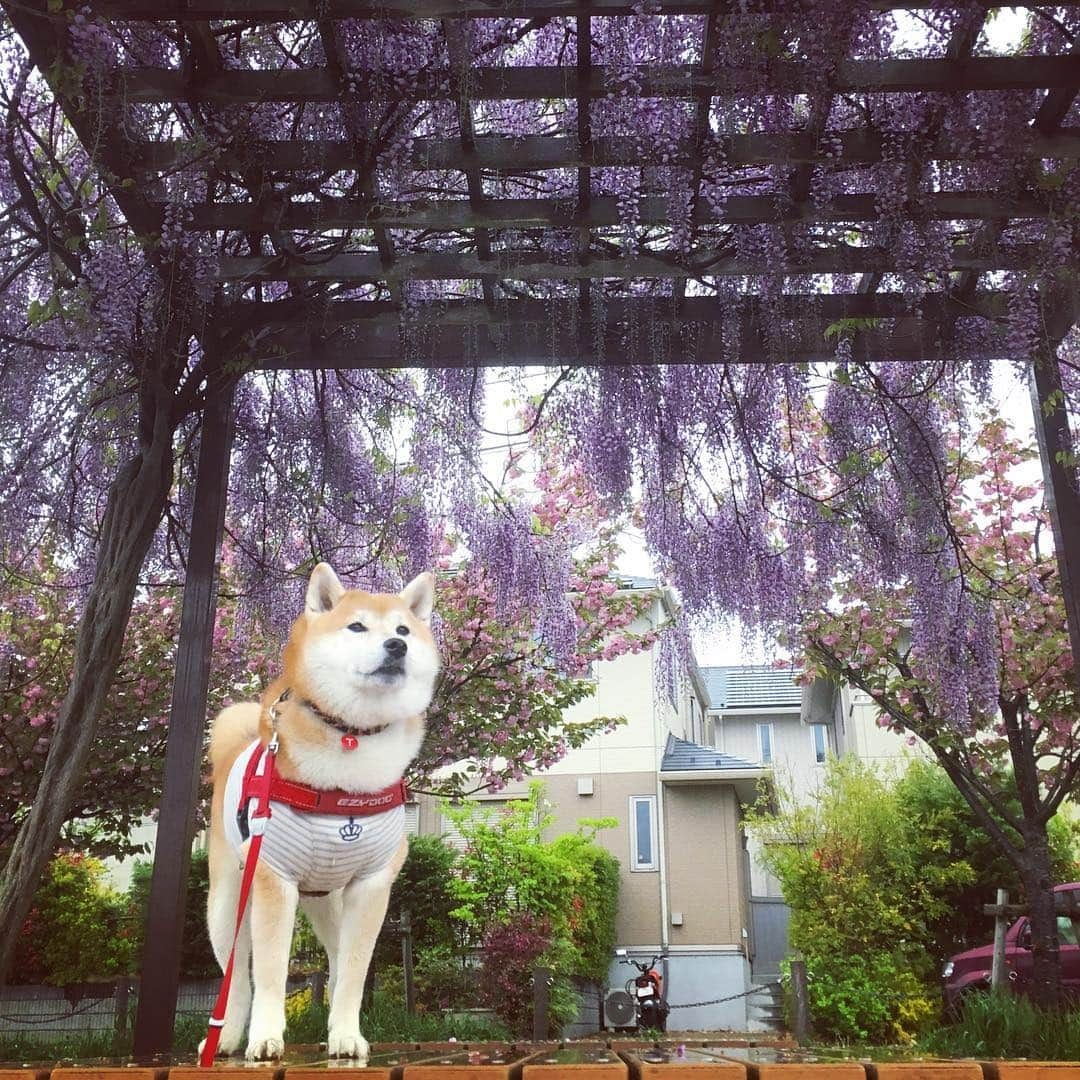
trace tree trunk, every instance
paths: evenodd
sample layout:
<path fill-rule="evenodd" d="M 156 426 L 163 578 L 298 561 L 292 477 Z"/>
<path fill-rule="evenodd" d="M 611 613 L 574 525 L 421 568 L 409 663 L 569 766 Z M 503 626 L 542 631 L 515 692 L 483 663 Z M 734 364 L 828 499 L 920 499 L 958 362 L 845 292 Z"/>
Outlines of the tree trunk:
<path fill-rule="evenodd" d="M 141 453 L 125 464 L 110 488 L 101 534 L 94 578 L 79 625 L 69 689 L 58 714 L 40 785 L 29 813 L 21 825 L 0 879 L 0 986 L 6 980 L 14 949 L 41 875 L 53 853 L 72 800 L 83 777 L 100 718 L 119 663 L 140 569 L 162 517 L 173 475 L 172 430 L 168 408 L 159 401 L 145 413 Z"/>
<path fill-rule="evenodd" d="M 1032 966 L 1030 996 L 1035 1003 L 1047 1008 L 1058 1008 L 1061 1003 L 1060 961 L 1049 847 L 1045 824 L 1028 822 L 1025 831 L 1025 868 L 1023 879 L 1028 901 L 1031 936 Z"/>

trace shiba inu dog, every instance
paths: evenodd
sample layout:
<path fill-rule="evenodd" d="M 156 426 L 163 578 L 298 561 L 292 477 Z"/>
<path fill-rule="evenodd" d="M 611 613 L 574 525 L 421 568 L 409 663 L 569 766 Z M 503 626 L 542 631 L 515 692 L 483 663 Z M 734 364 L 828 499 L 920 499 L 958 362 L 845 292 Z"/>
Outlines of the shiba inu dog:
<path fill-rule="evenodd" d="M 330 1002 L 328 1051 L 331 1056 L 367 1059 L 369 1046 L 358 1028 L 362 990 L 393 882 L 406 858 L 402 777 L 419 750 L 440 661 L 430 630 L 434 580 L 431 574 L 418 575 L 399 595 L 345 590 L 330 565 L 316 565 L 308 583 L 305 610 L 294 622 L 283 655 L 283 671 L 258 702 L 224 708 L 213 723 L 210 747 L 213 781 L 209 851 L 208 933 L 223 971 L 232 946 L 243 867 L 252 831 L 264 831 L 249 904 L 236 948 L 235 971 L 221 1028 L 220 1053 L 238 1051 L 250 1016 L 246 1056 L 251 1061 L 279 1057 L 284 1049 L 286 979 L 297 903 L 306 912 L 328 953 Z M 270 757 L 276 777 L 270 796 L 271 815 L 254 827 L 250 816 L 258 807 L 246 784 L 262 767 L 275 733 L 278 752 Z"/>

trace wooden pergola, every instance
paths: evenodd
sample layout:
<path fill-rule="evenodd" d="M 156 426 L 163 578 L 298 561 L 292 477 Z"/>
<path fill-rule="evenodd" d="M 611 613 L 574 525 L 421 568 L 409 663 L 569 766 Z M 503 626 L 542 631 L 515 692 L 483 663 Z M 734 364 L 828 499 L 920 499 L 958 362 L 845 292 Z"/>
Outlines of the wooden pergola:
<path fill-rule="evenodd" d="M 1006 190 L 963 190 L 920 182 L 926 161 L 969 161 L 995 154 L 991 132 L 957 130 L 948 123 L 951 106 L 965 95 L 998 90 L 1040 91 L 1027 136 L 1032 161 L 1080 159 L 1080 127 L 1063 126 L 1080 88 L 1080 55 L 975 55 L 989 5 L 971 5 L 939 56 L 869 60 L 840 53 L 825 88 L 794 61 L 772 59 L 767 72 L 781 94 L 801 96 L 805 123 L 796 134 L 716 132 L 713 107 L 762 71 L 715 68 L 715 44 L 729 19 L 794 8 L 778 0 L 670 0 L 653 9 L 701 18 L 701 51 L 681 66 L 646 66 L 635 72 L 643 96 L 683 100 L 690 126 L 663 163 L 684 166 L 692 176 L 689 246 L 673 242 L 665 193 L 646 190 L 637 211 L 650 239 L 629 254 L 612 237 L 620 222 L 619 201 L 597 179 L 600 170 L 659 165 L 656 151 L 630 136 L 593 135 L 590 105 L 610 92 L 611 74 L 594 59 L 590 39 L 597 20 L 630 15 L 638 6 L 626 0 L 88 0 L 93 13 L 112 20 L 169 24 L 181 44 L 176 67 L 122 66 L 102 91 L 117 113 L 274 103 L 293 110 L 295 138 L 251 141 L 201 158 L 186 138 L 133 141 L 118 130 L 98 131 L 58 82 L 53 87 L 81 139 L 110 177 L 116 200 L 138 234 L 156 235 L 166 218 L 166 176 L 181 168 L 206 175 L 208 197 L 187 207 L 186 229 L 213 232 L 221 243 L 217 282 L 264 368 L 826 361 L 837 347 L 826 331 L 842 320 L 859 320 L 850 343 L 855 355 L 876 360 L 933 360 L 955 356 L 961 328 L 977 330 L 989 355 L 1005 354 L 997 334 L 1011 303 L 998 272 L 1028 269 L 1040 254 L 1030 227 L 1065 210 L 1054 187 L 1020 180 Z M 228 457 L 230 401 L 222 397 L 206 409 L 151 907 L 135 1045 L 141 1055 L 169 1048 L 176 997 L 183 903 L 205 720 L 208 654 Z M 343 19 L 433 20 L 445 38 L 445 65 L 421 72 L 411 98 L 450 104 L 458 116 L 456 138 L 414 137 L 408 167 L 441 178 L 429 192 L 398 201 L 379 196 L 378 157 L 362 139 L 305 139 L 305 119 L 352 97 L 387 92 L 373 75 L 347 71 L 340 31 Z M 911 158 L 904 221 L 949 223 L 953 236 L 940 288 L 913 301 L 888 235 L 866 243 L 857 227 L 879 219 L 879 197 L 868 174 L 864 189 L 818 199 L 814 179 L 826 170 L 863 171 L 897 152 Z M 1075 652 L 1080 657 L 1080 507 L 1066 449 L 1072 445 L 1066 412 L 1035 409 Z M 575 42 L 561 66 L 471 65 L 464 21 L 497 18 L 564 21 Z M 258 23 L 288 23 L 320 40 L 323 64 L 260 69 L 225 63 L 223 41 Z M 830 126 L 838 100 L 855 95 L 925 94 L 933 103 L 918 131 Z M 2 1 L 42 73 L 69 52 L 68 15 L 45 0 Z M 576 130 L 515 138 L 489 130 L 492 102 L 573 100 Z M 1060 384 L 1054 351 L 1077 315 L 1075 291 L 1063 286 L 1043 299 L 1047 341 L 1032 368 L 1033 394 L 1044 402 Z M 778 274 L 767 258 L 741 252 L 732 230 L 759 224 L 779 225 L 800 238 L 780 276 L 791 284 L 780 295 L 759 285 Z M 703 196 L 711 153 L 746 180 L 719 205 Z M 953 8 L 930 0 L 871 0 L 873 10 Z M 575 176 L 572 196 L 546 197 L 546 177 Z M 754 177 L 784 173 L 783 191 L 754 194 Z M 767 333 L 764 307 L 791 322 L 781 341 Z"/>

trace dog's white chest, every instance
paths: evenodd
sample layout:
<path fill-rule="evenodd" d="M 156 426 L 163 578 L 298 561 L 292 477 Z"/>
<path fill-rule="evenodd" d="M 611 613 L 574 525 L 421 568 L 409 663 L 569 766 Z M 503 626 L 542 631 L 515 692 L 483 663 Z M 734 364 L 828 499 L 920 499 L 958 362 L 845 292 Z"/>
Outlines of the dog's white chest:
<path fill-rule="evenodd" d="M 400 806 L 377 814 L 352 817 L 304 812 L 274 801 L 261 846 L 260 858 L 284 879 L 295 882 L 303 892 L 328 892 L 342 887 L 353 880 L 375 874 L 390 862 L 399 846 L 404 832 L 404 807 Z M 237 853 L 245 841 L 237 813 L 241 800 L 243 779 L 250 753 L 246 751 L 239 756 L 230 773 L 225 790 L 225 826 L 227 837 Z M 259 745 L 256 741 L 249 752 L 257 752 Z"/>

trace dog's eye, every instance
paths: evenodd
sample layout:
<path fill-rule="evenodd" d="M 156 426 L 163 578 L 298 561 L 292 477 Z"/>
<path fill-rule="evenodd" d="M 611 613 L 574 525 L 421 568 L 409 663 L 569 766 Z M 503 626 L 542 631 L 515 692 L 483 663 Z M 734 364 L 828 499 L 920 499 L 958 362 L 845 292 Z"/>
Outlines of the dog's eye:
<path fill-rule="evenodd" d="M 408 627 L 403 625 L 399 625 L 396 629 L 396 633 L 399 635 L 404 636 L 408 635 L 410 631 Z"/>
<path fill-rule="evenodd" d="M 349 624 L 347 628 L 351 631 L 357 633 L 366 631 L 367 627 L 361 622 L 357 621 Z"/>

